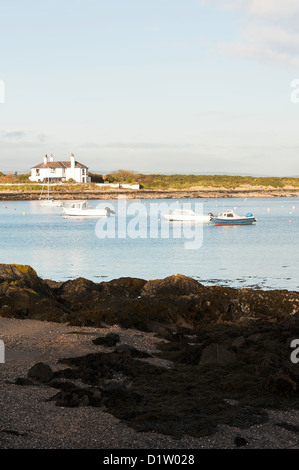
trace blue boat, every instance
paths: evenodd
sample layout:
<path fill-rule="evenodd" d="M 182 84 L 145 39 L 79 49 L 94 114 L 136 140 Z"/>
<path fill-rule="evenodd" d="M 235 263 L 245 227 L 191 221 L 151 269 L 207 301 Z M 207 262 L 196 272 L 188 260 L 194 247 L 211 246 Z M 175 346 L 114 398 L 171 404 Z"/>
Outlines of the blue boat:
<path fill-rule="evenodd" d="M 219 216 L 211 216 L 211 222 L 215 225 L 250 225 L 256 222 L 256 218 L 251 213 L 247 213 L 246 216 L 240 216 L 236 214 L 231 210 L 227 210 L 217 215 Z"/>

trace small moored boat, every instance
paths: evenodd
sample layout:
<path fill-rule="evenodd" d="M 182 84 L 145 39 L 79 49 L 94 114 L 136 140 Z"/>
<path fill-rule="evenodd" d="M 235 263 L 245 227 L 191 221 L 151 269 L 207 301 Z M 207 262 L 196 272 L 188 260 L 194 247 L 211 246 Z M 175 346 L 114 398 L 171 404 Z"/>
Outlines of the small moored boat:
<path fill-rule="evenodd" d="M 191 221 L 206 222 L 210 222 L 211 218 L 211 214 L 207 215 L 199 214 L 196 213 L 192 210 L 182 210 L 178 209 L 172 211 L 171 210 L 169 214 L 162 214 L 164 217 L 170 221 Z"/>
<path fill-rule="evenodd" d="M 80 217 L 82 216 L 87 217 L 85 216 L 92 217 L 109 217 L 110 215 L 116 213 L 108 207 L 104 208 L 105 209 L 100 209 L 87 207 L 87 201 L 74 201 L 68 206 L 63 206 L 63 210 L 66 216 L 75 216 Z"/>
<path fill-rule="evenodd" d="M 41 202 L 40 201 L 40 206 L 55 207 L 62 207 L 63 205 L 62 201 L 56 200 L 52 198 L 53 199 L 46 199 Z"/>
<path fill-rule="evenodd" d="M 212 216 L 211 221 L 214 225 L 250 225 L 256 222 L 256 218 L 251 213 L 247 213 L 246 216 L 240 216 L 236 214 L 231 210 L 226 210 L 221 213 L 217 216 Z"/>
<path fill-rule="evenodd" d="M 53 197 L 51 198 L 50 199 L 49 186 L 49 177 L 48 180 L 47 186 L 48 188 L 47 192 L 47 196 L 44 200 L 43 197 L 43 192 L 44 186 L 43 184 L 42 190 L 40 196 L 40 206 L 55 207 L 62 207 L 63 205 L 62 201 L 54 199 Z"/>

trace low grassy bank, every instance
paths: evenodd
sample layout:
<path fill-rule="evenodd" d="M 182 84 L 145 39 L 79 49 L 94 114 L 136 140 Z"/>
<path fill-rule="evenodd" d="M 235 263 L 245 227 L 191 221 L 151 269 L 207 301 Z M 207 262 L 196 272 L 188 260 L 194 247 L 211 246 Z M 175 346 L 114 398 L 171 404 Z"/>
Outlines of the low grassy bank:
<path fill-rule="evenodd" d="M 122 170 L 121 171 L 112 173 L 103 178 L 112 183 L 140 183 L 144 189 L 191 189 L 212 187 L 217 188 L 236 189 L 243 186 L 282 188 L 291 186 L 295 188 L 299 188 L 299 178 L 281 177 L 261 177 L 243 176 L 221 175 L 191 175 L 173 174 L 169 175 L 161 174 L 139 174 Z"/>
<path fill-rule="evenodd" d="M 132 184 L 136 183 L 140 184 L 142 189 L 149 190 L 198 190 L 206 188 L 221 188 L 234 190 L 238 189 L 249 188 L 255 189 L 259 188 L 264 189 L 271 188 L 275 189 L 292 188 L 299 189 L 299 178 L 281 177 L 263 177 L 220 175 L 190 175 L 174 174 L 170 175 L 160 174 L 142 174 L 123 170 L 105 175 L 91 174 L 92 183 L 84 184 L 79 184 L 67 182 L 55 185 L 50 185 L 50 192 L 61 193 L 73 192 L 96 191 L 100 190 L 96 183 L 107 183 Z M 28 179 L 29 175 L 4 175 L 0 172 L 0 191 L 17 191 L 21 192 L 32 191 L 42 191 L 43 184 L 34 184 Z M 106 190 L 102 186 L 101 191 Z"/>

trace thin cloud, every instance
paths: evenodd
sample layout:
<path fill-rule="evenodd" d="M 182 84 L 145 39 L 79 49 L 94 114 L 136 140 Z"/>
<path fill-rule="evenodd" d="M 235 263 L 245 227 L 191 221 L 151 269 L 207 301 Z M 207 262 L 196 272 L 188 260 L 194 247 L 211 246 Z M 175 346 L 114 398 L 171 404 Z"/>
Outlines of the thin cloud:
<path fill-rule="evenodd" d="M 37 135 L 37 141 L 40 142 L 45 142 L 47 138 L 47 135 L 45 134 L 41 134 Z"/>
<path fill-rule="evenodd" d="M 118 149 L 127 149 L 131 150 L 140 149 L 146 150 L 157 149 L 181 149 L 190 148 L 194 146 L 191 144 L 187 144 L 165 143 L 137 142 L 112 142 L 104 144 L 99 144 L 90 142 L 89 144 L 88 142 L 81 145 L 82 148 L 95 148 Z"/>
<path fill-rule="evenodd" d="M 203 0 L 202 3 L 218 5 L 224 9 L 229 10 L 235 10 L 255 18 L 272 19 L 290 18 L 299 13 L 299 7 L 298 0 Z"/>
<path fill-rule="evenodd" d="M 229 0 L 225 1 L 215 0 L 205 0 L 205 3 L 214 4 L 227 10 L 232 10 L 238 13 L 243 22 L 243 31 L 239 37 L 234 41 L 230 42 L 221 42 L 217 45 L 217 49 L 223 53 L 256 60 L 264 62 L 269 62 L 294 66 L 299 66 L 299 4 L 298 0 Z"/>
<path fill-rule="evenodd" d="M 23 139 L 26 137 L 26 133 L 21 131 L 16 131 L 12 132 L 0 132 L 0 135 L 1 139 L 7 140 L 18 141 Z"/>

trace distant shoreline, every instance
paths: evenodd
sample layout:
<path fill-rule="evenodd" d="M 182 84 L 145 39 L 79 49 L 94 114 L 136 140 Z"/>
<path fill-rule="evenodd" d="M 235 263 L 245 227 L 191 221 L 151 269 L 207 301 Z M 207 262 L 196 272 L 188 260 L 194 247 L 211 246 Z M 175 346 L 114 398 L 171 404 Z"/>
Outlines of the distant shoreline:
<path fill-rule="evenodd" d="M 214 188 L 210 187 L 196 190 L 154 190 L 142 189 L 138 190 L 106 189 L 79 191 L 70 191 L 62 192 L 56 191 L 50 192 L 50 197 L 63 200 L 75 200 L 82 199 L 86 200 L 97 199 L 116 199 L 120 197 L 131 199 L 176 199 L 203 198 L 238 198 L 267 197 L 299 197 L 299 188 L 256 188 L 252 187 L 231 189 L 227 188 Z M 15 201 L 36 200 L 40 199 L 40 191 L 34 190 L 8 190 L 0 191 L 0 201 L 7 201 L 11 200 Z"/>

